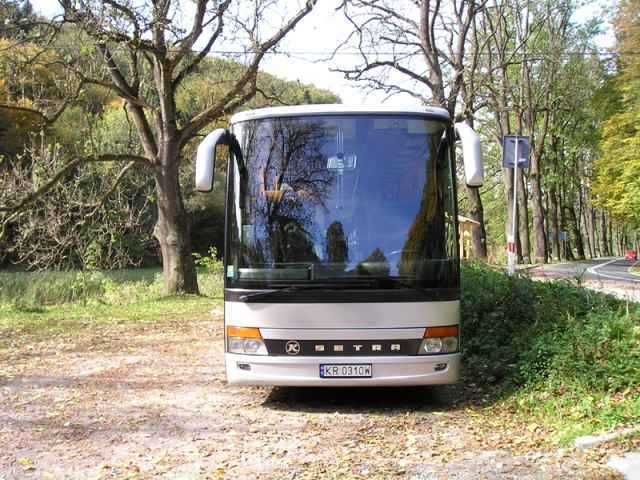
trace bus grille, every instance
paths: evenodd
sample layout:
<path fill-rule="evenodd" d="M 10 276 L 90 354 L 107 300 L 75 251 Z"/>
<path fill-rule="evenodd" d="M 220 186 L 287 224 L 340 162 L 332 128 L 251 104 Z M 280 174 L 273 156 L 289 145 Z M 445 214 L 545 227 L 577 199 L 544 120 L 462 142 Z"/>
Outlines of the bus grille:
<path fill-rule="evenodd" d="M 417 355 L 422 339 L 380 340 L 286 340 L 264 339 L 269 355 L 274 356 L 398 356 Z"/>

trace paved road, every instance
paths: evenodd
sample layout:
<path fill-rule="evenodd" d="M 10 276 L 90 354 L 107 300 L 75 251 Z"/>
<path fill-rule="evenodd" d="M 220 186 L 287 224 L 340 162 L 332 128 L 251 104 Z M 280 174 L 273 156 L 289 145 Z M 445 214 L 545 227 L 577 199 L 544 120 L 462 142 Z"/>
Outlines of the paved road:
<path fill-rule="evenodd" d="M 620 258 L 610 258 L 598 259 L 540 266 L 531 270 L 531 274 L 535 276 L 544 276 L 562 278 L 579 278 L 583 280 L 589 280 L 608 281 L 632 285 L 640 285 L 640 276 L 629 272 L 630 268 L 637 262 Z"/>

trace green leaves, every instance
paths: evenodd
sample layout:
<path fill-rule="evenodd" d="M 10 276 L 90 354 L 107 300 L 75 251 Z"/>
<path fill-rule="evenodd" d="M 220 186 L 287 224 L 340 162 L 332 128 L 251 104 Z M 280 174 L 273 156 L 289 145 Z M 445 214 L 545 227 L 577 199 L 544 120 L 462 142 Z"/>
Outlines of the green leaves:
<path fill-rule="evenodd" d="M 635 398 L 640 392 L 640 310 L 636 305 L 629 306 L 612 298 L 561 282 L 535 282 L 526 278 L 513 278 L 479 265 L 472 265 L 463 269 L 462 325 L 463 339 L 462 344 L 468 378 L 480 384 L 493 384 L 499 395 L 528 418 L 560 430 L 568 439 L 578 433 L 612 427 L 638 417 L 640 404 Z"/>
<path fill-rule="evenodd" d="M 636 226 L 640 224 L 640 132 L 638 126 L 640 122 L 640 61 L 635 54 L 626 54 L 640 47 L 640 2 L 631 0 L 621 3 L 614 23 L 618 41 L 618 49 L 622 52 L 619 58 L 617 74 L 608 82 L 603 93 L 603 98 L 613 100 L 609 106 L 603 105 L 608 115 L 601 128 L 601 144 L 602 156 L 594 165 L 595 172 L 594 191 L 597 196 L 597 203 L 609 210 L 617 217 Z"/>

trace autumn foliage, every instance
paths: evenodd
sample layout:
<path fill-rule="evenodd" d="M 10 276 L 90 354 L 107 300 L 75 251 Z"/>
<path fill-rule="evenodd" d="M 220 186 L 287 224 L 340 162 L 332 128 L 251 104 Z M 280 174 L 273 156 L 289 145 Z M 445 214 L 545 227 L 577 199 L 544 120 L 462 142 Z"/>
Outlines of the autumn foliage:
<path fill-rule="evenodd" d="M 617 109 L 607 118 L 602 127 L 602 156 L 595 164 L 596 175 L 594 190 L 598 197 L 598 203 L 608 209 L 616 216 L 636 225 L 640 225 L 640 57 L 640 0 L 629 0 L 621 3 L 614 23 L 617 37 L 617 47 L 620 52 L 618 63 L 618 71 L 609 86 L 619 98 Z"/>

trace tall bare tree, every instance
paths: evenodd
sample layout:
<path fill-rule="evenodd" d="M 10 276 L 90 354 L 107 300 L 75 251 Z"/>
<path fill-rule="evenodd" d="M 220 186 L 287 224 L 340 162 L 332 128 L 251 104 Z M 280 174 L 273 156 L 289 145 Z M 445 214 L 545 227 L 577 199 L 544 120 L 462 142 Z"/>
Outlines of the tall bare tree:
<path fill-rule="evenodd" d="M 258 69 L 262 60 L 313 8 L 317 0 L 304 0 L 295 8 L 291 2 L 268 0 L 149 0 L 141 2 L 130 0 L 58 0 L 63 14 L 51 22 L 54 32 L 72 30 L 78 33 L 78 41 L 92 46 L 100 62 L 96 68 L 86 70 L 81 63 L 82 50 L 61 62 L 67 73 L 76 79 L 77 93 L 86 85 L 97 85 L 114 93 L 123 100 L 142 147 L 141 155 L 101 155 L 89 158 L 77 157 L 53 177 L 49 185 L 86 161 L 115 161 L 122 160 L 144 166 L 155 182 L 158 217 L 154 234 L 160 243 L 166 290 L 170 292 L 198 292 L 197 279 L 191 250 L 189 217 L 185 209 L 178 177 L 182 151 L 188 143 L 214 122 L 242 105 L 255 95 Z M 213 52 L 216 47 L 241 52 L 244 66 L 241 74 L 231 82 L 221 85 L 219 95 L 198 112 L 187 117 L 176 108 L 176 95 L 185 79 L 195 72 L 204 58 Z M 40 193 L 47 192 L 46 187 L 2 208 L 6 211 L 17 211 L 30 205 Z M 72 96 L 55 103 L 54 113 L 45 110 L 43 117 L 48 121 L 55 121 Z M 289 13 L 278 28 L 270 28 L 275 19 L 280 19 L 288 9 Z"/>
<path fill-rule="evenodd" d="M 345 0 L 341 6 L 345 16 L 353 28 L 351 34 L 338 48 L 357 46 L 359 53 L 357 65 L 339 66 L 336 70 L 342 72 L 346 78 L 363 83 L 369 88 L 385 92 L 389 95 L 407 94 L 426 104 L 440 106 L 448 110 L 452 118 L 456 118 L 458 101 L 465 91 L 465 85 L 473 76 L 473 67 L 477 62 L 468 63 L 467 48 L 475 17 L 485 5 L 486 1 L 460 0 L 445 3 L 438 0 L 398 1 L 376 0 Z M 470 216 L 482 226 L 474 232 L 474 256 L 486 258 L 486 240 L 484 236 L 484 216 L 478 187 L 466 187 L 471 209 Z M 465 103 L 465 112 L 459 114 L 459 119 L 472 120 L 474 98 L 466 88 Z"/>
<path fill-rule="evenodd" d="M 516 240 L 520 258 L 529 261 L 531 248 L 530 241 L 528 207 L 530 199 L 532 204 L 532 225 L 535 239 L 533 257 L 536 262 L 545 262 L 548 257 L 548 249 L 545 225 L 544 196 L 541 165 L 550 126 L 550 119 L 560 94 L 557 90 L 556 76 L 561 64 L 567 43 L 568 20 L 572 14 L 573 3 L 564 1 L 537 3 L 526 0 L 511 2 L 492 1 L 479 21 L 479 36 L 485 40 L 478 43 L 486 46 L 481 59 L 482 67 L 478 84 L 494 118 L 491 126 L 497 143 L 501 145 L 502 136 L 510 134 L 527 134 L 531 140 L 531 163 L 527 178 L 523 174 L 518 185 L 520 207 Z M 508 233 L 513 221 L 513 170 L 503 169 L 503 179 L 508 212 L 506 227 Z M 550 203 L 555 206 L 556 198 L 551 194 Z"/>
<path fill-rule="evenodd" d="M 481 96 L 483 102 L 489 109 L 491 117 L 483 119 L 498 147 L 502 149 L 502 137 L 515 132 L 513 117 L 514 108 L 514 90 L 512 74 L 513 66 L 517 65 L 519 52 L 522 48 L 522 39 L 518 39 L 518 33 L 514 25 L 514 6 L 510 3 L 491 0 L 484 10 L 484 15 L 477 17 L 475 43 L 480 50 L 479 57 L 480 66 L 475 81 L 476 95 Z M 513 170 L 503 168 L 502 175 L 507 206 L 507 216 L 505 226 L 505 235 L 508 236 L 516 213 L 513 208 Z M 519 238 L 519 229 L 516 229 L 516 243 L 520 257 L 522 256 Z"/>

